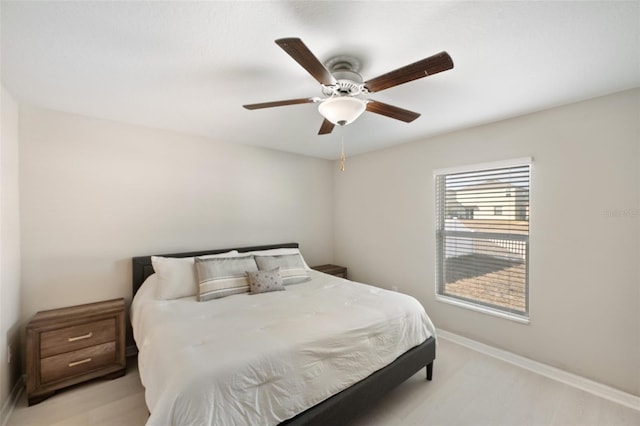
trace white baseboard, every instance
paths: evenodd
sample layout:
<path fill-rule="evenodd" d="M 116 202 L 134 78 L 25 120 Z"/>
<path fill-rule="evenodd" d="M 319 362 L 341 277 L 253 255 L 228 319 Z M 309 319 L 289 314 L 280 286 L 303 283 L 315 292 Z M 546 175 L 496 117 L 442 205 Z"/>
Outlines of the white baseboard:
<path fill-rule="evenodd" d="M 628 407 L 640 411 L 640 397 L 630 394 L 614 388 L 542 363 L 527 358 L 510 352 L 493 347 L 459 335 L 438 328 L 437 333 L 438 337 L 461 345 L 490 356 L 512 364 L 557 381 L 614 402 Z"/>
<path fill-rule="evenodd" d="M 8 397 L 3 405 L 2 409 L 0 412 L 0 426 L 6 426 L 11 415 L 17 403 L 21 396 L 24 389 L 24 376 L 21 376 L 17 381 Z"/>

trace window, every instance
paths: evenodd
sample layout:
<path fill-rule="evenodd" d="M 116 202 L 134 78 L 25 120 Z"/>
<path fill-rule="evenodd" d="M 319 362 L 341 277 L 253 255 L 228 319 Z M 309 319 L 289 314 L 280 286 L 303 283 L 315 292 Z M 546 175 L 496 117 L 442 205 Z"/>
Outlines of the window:
<path fill-rule="evenodd" d="M 437 260 L 436 269 L 437 299 L 489 313 L 527 322 L 529 308 L 528 291 L 530 158 L 453 169 L 435 171 L 436 195 L 436 250 Z"/>

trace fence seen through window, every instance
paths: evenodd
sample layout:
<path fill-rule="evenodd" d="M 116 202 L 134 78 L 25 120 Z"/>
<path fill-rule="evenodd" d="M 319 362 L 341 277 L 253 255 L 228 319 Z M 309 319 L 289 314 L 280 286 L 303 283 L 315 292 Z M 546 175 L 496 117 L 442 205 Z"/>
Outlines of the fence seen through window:
<path fill-rule="evenodd" d="M 506 166 L 472 169 L 448 173 L 436 172 L 437 222 L 437 295 L 463 302 L 513 314 L 528 317 L 529 200 L 530 163 L 516 163 Z"/>

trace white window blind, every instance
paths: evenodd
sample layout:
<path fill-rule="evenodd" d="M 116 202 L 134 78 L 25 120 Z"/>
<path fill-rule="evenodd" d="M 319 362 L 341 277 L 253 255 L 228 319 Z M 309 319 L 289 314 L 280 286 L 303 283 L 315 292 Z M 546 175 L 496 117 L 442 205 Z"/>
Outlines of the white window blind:
<path fill-rule="evenodd" d="M 501 312 L 527 317 L 529 312 L 528 289 L 530 163 L 519 160 L 510 165 L 503 163 L 487 167 L 479 166 L 462 171 L 446 171 L 436 172 L 437 236 L 437 294 L 466 304 L 477 305 Z"/>

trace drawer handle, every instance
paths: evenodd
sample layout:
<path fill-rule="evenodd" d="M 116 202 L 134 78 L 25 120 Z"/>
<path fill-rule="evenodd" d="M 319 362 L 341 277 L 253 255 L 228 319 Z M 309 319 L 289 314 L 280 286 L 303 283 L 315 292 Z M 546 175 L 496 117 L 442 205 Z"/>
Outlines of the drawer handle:
<path fill-rule="evenodd" d="M 81 336 L 73 337 L 68 338 L 68 342 L 72 342 L 80 340 L 87 339 L 92 337 L 92 332 L 88 332 L 90 333 Z"/>
<path fill-rule="evenodd" d="M 68 365 L 69 367 L 73 367 L 82 364 L 87 363 L 92 361 L 92 358 L 88 358 L 74 362 L 70 362 Z"/>

